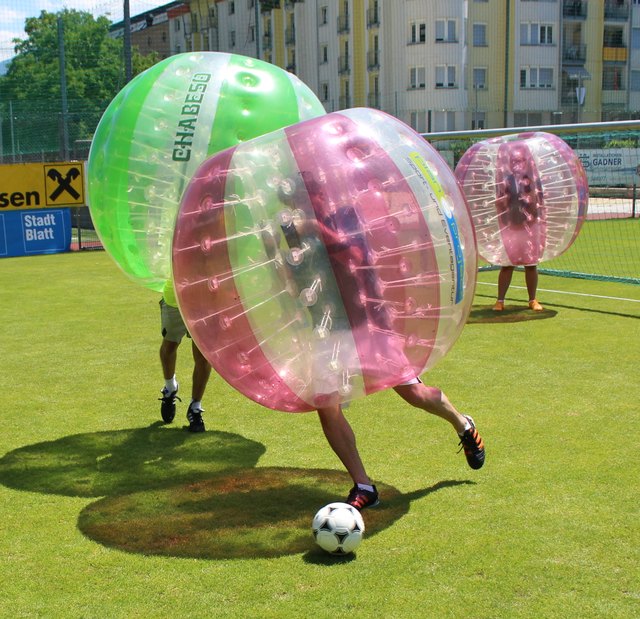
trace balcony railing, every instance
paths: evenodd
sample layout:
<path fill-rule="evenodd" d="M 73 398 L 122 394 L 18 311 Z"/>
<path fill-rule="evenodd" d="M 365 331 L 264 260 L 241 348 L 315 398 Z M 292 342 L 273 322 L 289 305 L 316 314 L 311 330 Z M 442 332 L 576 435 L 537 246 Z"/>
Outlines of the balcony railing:
<path fill-rule="evenodd" d="M 564 0 L 563 9 L 563 17 L 587 18 L 587 4 L 586 0 Z"/>
<path fill-rule="evenodd" d="M 285 29 L 285 44 L 287 45 L 291 45 L 295 44 L 295 28 L 291 27 Z"/>
<path fill-rule="evenodd" d="M 379 50 L 371 50 L 367 52 L 367 67 L 369 70 L 376 69 L 380 67 L 379 56 Z"/>
<path fill-rule="evenodd" d="M 343 14 L 338 17 L 337 22 L 337 30 L 338 34 L 344 34 L 350 32 L 349 21 L 349 14 Z"/>
<path fill-rule="evenodd" d="M 379 12 L 377 8 L 367 9 L 367 27 L 370 28 L 375 27 L 380 25 Z"/>
<path fill-rule="evenodd" d="M 585 62 L 586 58 L 586 45 L 566 45 L 563 49 L 563 56 L 562 54 L 563 61 L 570 61 Z"/>
<path fill-rule="evenodd" d="M 629 2 L 605 2 L 604 11 L 604 19 L 622 20 L 626 20 L 629 15 Z"/>
<path fill-rule="evenodd" d="M 628 55 L 628 51 L 626 47 L 603 47 L 603 61 L 614 62 L 626 62 Z"/>

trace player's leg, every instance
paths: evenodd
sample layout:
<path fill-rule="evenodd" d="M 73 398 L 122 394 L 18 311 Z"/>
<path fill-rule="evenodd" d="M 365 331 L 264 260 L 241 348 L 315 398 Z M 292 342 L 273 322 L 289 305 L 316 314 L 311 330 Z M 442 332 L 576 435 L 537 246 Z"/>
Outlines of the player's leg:
<path fill-rule="evenodd" d="M 187 414 L 187 418 L 189 422 L 189 431 L 196 432 L 200 432 L 205 431 L 205 426 L 202 417 L 203 410 L 201 404 L 211 373 L 211 366 L 194 342 L 192 342 L 192 353 L 194 364 L 192 379 L 192 399 Z"/>
<path fill-rule="evenodd" d="M 435 387 L 424 385 L 419 379 L 415 379 L 416 383 L 412 381 L 406 384 L 398 385 L 394 389 L 404 400 L 413 406 L 442 418 L 449 422 L 455 429 L 458 435 L 468 463 L 471 468 L 478 469 L 483 466 L 485 457 L 484 443 L 477 430 L 472 418 L 459 412 L 450 401 L 444 392 Z"/>
<path fill-rule="evenodd" d="M 175 375 L 177 359 L 177 350 L 183 335 L 183 324 L 178 309 L 168 305 L 162 299 L 160 303 L 161 313 L 161 326 L 162 340 L 159 352 L 160 360 L 165 384 L 161 391 L 161 417 L 167 423 L 171 423 L 175 416 L 176 407 L 175 400 L 181 400 L 177 395 L 179 386 Z"/>
<path fill-rule="evenodd" d="M 495 304 L 493 309 L 496 311 L 502 311 L 504 308 L 504 304 L 507 292 L 512 280 L 514 268 L 513 266 L 502 266 L 498 276 L 498 292 L 496 304 Z"/>
<path fill-rule="evenodd" d="M 378 493 L 366 472 L 357 448 L 355 435 L 339 404 L 337 404 L 317 409 L 323 431 L 330 446 L 347 470 L 353 481 L 354 485 L 346 501 L 348 503 L 359 509 L 376 505 L 378 501 Z"/>
<path fill-rule="evenodd" d="M 530 266 L 525 266 L 525 280 L 528 293 L 529 303 L 529 308 L 535 311 L 543 311 L 543 306 L 536 300 L 538 283 L 538 276 L 537 265 L 532 265 Z"/>

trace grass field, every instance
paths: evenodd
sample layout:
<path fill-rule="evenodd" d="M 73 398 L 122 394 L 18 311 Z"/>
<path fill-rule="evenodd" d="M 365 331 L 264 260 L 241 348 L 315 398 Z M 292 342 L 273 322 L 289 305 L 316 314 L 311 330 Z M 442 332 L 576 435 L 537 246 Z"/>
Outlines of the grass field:
<path fill-rule="evenodd" d="M 480 472 L 468 469 L 449 425 L 408 407 L 391 391 L 354 402 L 347 411 L 367 467 L 382 491 L 382 506 L 363 513 L 368 530 L 356 555 L 341 561 L 314 549 L 309 523 L 321 505 L 344 496 L 351 483 L 325 442 L 315 414 L 285 414 L 262 409 L 214 377 L 205 399 L 207 433 L 193 436 L 183 430 L 185 401 L 171 427 L 159 424 L 159 296 L 127 280 L 103 251 L 3 259 L 0 263 L 1 351 L 3 384 L 3 430 L 0 441 L 0 617 L 120 618 L 213 617 L 244 618 L 372 617 L 397 618 L 637 618 L 640 614 L 640 527 L 638 521 L 638 403 L 640 399 L 640 288 L 628 285 L 541 276 L 539 296 L 547 311 L 530 319 L 521 273 L 515 273 L 504 316 L 496 318 L 487 308 L 494 301 L 496 272 L 482 273 L 469 323 L 454 348 L 425 379 L 443 388 L 460 409 L 474 416 L 487 446 L 487 463 Z M 190 386 L 190 354 L 185 346 L 180 353 L 178 375 L 185 393 Z"/>

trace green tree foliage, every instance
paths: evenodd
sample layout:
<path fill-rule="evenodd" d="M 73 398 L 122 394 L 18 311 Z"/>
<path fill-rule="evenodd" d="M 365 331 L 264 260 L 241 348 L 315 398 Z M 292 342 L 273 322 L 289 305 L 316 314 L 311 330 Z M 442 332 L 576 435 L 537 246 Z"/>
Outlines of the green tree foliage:
<path fill-rule="evenodd" d="M 0 104 L 6 113 L 10 101 L 13 114 L 13 143 L 9 145 L 10 135 L 5 124 L 3 133 L 5 154 L 9 148 L 16 148 L 16 138 L 21 152 L 48 151 L 59 150 L 61 127 L 62 104 L 58 17 L 63 23 L 67 106 L 68 110 L 67 122 L 70 142 L 90 138 L 106 106 L 124 85 L 123 41 L 109 36 L 110 21 L 104 16 L 96 18 L 90 13 L 66 8 L 56 13 L 42 11 L 39 17 L 28 18 L 25 22 L 26 39 L 15 39 L 15 56 L 6 75 L 0 78 Z M 133 68 L 136 74 L 158 61 L 157 55 L 142 56 L 133 49 Z"/>

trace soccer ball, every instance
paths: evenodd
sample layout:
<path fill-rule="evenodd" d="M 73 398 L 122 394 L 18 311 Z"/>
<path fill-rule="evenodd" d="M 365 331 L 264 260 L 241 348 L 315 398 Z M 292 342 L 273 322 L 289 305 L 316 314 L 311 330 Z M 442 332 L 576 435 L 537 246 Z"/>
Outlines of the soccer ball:
<path fill-rule="evenodd" d="M 332 554 L 343 555 L 353 552 L 361 543 L 365 527 L 363 519 L 359 511 L 348 503 L 335 502 L 322 507 L 313 518 L 312 525 L 313 536 L 319 547 Z"/>

